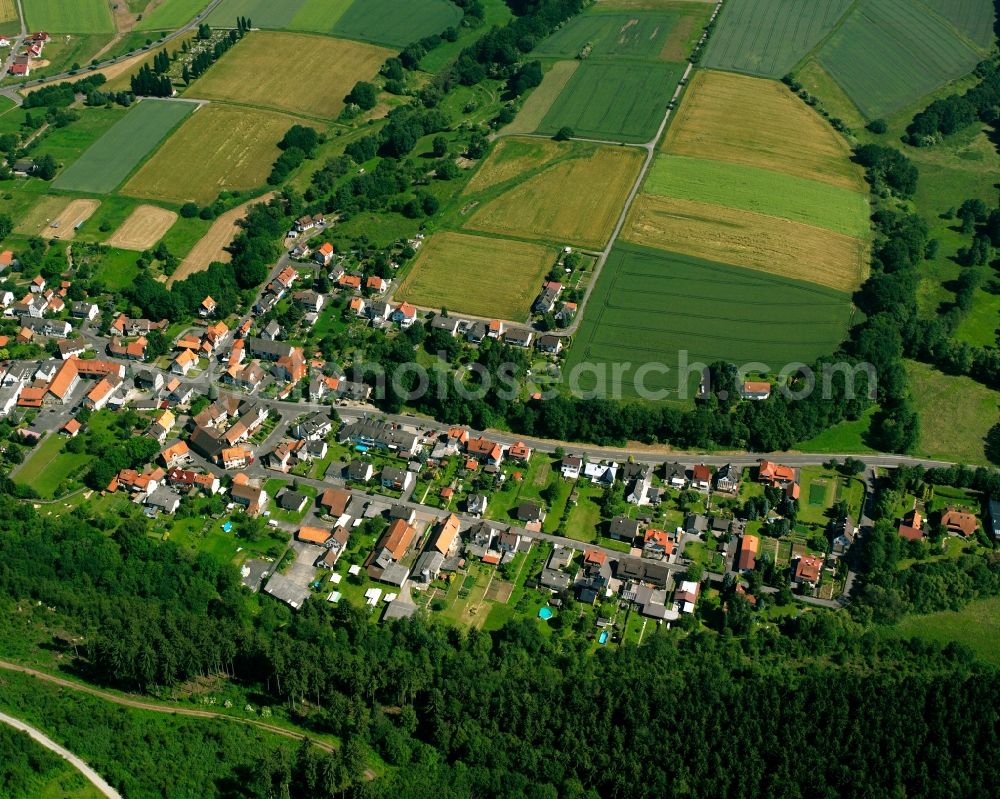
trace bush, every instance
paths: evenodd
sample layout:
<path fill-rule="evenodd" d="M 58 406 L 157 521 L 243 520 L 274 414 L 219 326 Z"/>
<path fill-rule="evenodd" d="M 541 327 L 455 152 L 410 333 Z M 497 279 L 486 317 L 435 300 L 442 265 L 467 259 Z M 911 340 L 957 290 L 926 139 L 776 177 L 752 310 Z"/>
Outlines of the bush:
<path fill-rule="evenodd" d="M 181 206 L 180 211 L 181 217 L 190 219 L 199 215 L 199 209 L 198 205 L 192 202 L 188 202 Z"/>
<path fill-rule="evenodd" d="M 556 141 L 565 141 L 570 139 L 574 136 L 574 132 L 572 128 L 567 126 L 563 126 L 557 132 L 552 138 Z"/>
<path fill-rule="evenodd" d="M 871 121 L 870 121 L 866 127 L 868 131 L 879 135 L 884 134 L 887 130 L 887 122 L 883 119 L 876 119 Z"/>

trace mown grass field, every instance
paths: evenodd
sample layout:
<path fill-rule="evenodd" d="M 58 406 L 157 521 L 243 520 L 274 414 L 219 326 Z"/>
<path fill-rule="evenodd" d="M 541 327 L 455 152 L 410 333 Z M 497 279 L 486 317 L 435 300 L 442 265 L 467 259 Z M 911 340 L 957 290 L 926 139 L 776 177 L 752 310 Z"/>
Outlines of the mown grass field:
<path fill-rule="evenodd" d="M 780 82 L 711 70 L 698 70 L 691 78 L 687 92 L 663 140 L 662 149 L 676 155 L 694 157 L 768 169 L 861 192 L 867 191 L 862 170 L 850 161 L 851 150 L 846 141 L 824 120 Z"/>
<path fill-rule="evenodd" d="M 555 250 L 534 244 L 448 232 L 441 232 L 431 237 L 423 246 L 416 261 L 397 291 L 396 298 L 429 308 L 445 307 L 452 311 L 493 318 L 516 320 L 526 319 L 533 301 L 540 289 L 543 278 L 555 262 L 557 255 Z"/>
<path fill-rule="evenodd" d="M 783 76 L 830 32 L 852 4 L 852 0 L 824 0 L 820 2 L 803 2 L 799 0 L 726 0 L 702 61 L 702 66 L 774 78 Z"/>
<path fill-rule="evenodd" d="M 513 121 L 504 129 L 504 133 L 531 133 L 538 129 L 553 104 L 573 76 L 581 62 L 574 60 L 557 61 L 544 74 L 542 83 L 530 93 Z"/>
<path fill-rule="evenodd" d="M 866 197 L 860 192 L 757 167 L 661 153 L 652 165 L 644 187 L 646 192 L 666 197 L 728 206 L 823 228 L 858 238 L 867 236 L 869 231 L 869 212 Z"/>
<path fill-rule="evenodd" d="M 907 360 L 906 365 L 911 396 L 920 419 L 920 435 L 917 447 L 917 454 L 967 464 L 988 464 L 984 450 L 985 435 L 996 422 L 1000 405 L 1000 393 L 964 376 L 947 375 L 927 365 Z"/>
<path fill-rule="evenodd" d="M 180 203 L 191 201 L 203 204 L 213 201 L 221 190 L 243 190 L 263 186 L 279 151 L 276 144 L 296 120 L 287 116 L 260 111 L 210 105 L 202 108 L 183 124 L 123 187 L 122 192 L 131 196 Z"/>
<path fill-rule="evenodd" d="M 859 239 L 825 229 L 726 206 L 643 194 L 633 204 L 622 235 L 625 240 L 656 248 L 668 248 L 677 252 L 823 285 L 840 291 L 851 292 L 859 287 L 867 273 L 867 245 Z"/>
<path fill-rule="evenodd" d="M 4 23 L 16 21 L 18 17 L 16 7 L 14 0 L 0 0 L 0 23 Z"/>
<path fill-rule="evenodd" d="M 962 38 L 937 15 L 927 13 L 925 7 L 913 0 L 863 0 L 816 54 L 819 61 L 863 113 L 870 118 L 888 116 L 916 101 L 939 86 L 972 70 L 983 56 L 967 39 Z"/>
<path fill-rule="evenodd" d="M 635 58 L 646 60 L 659 59 L 670 34 L 679 22 L 680 14 L 675 12 L 659 12 L 637 11 L 621 13 L 584 13 L 577 16 L 541 43 L 534 51 L 537 55 L 558 58 L 576 58 L 588 44 L 592 48 L 588 58 L 614 57 L 618 59 Z"/>
<path fill-rule="evenodd" d="M 643 161 L 643 153 L 634 148 L 582 146 L 573 149 L 573 156 L 545 168 L 530 177 L 519 176 L 506 191 L 477 207 L 464 227 L 469 230 L 599 249 L 607 243 L 638 175 Z"/>
<path fill-rule="evenodd" d="M 172 30 L 182 27 L 208 5 L 208 0 L 163 0 L 152 12 L 140 19 L 135 30 L 145 31 L 150 30 Z"/>
<path fill-rule="evenodd" d="M 958 611 L 942 611 L 932 614 L 908 616 L 890 628 L 883 628 L 886 634 L 906 638 L 914 637 L 942 644 L 957 642 L 970 648 L 980 660 L 995 667 L 1000 667 L 1000 598 L 994 597 L 973 602 Z"/>
<path fill-rule="evenodd" d="M 406 0 L 402 3 L 397 0 L 354 0 L 329 32 L 339 36 L 394 47 L 403 47 L 426 36 L 439 33 L 448 27 L 458 25 L 462 16 L 461 10 L 448 0 Z"/>
<path fill-rule="evenodd" d="M 145 98 L 84 152 L 82 156 L 57 177 L 53 184 L 56 189 L 93 193 L 107 193 L 115 189 L 160 142 L 194 110 L 192 104 Z"/>
<path fill-rule="evenodd" d="M 553 103 L 538 128 L 538 132 L 552 134 L 567 125 L 576 136 L 627 142 L 645 142 L 654 137 L 684 69 L 682 64 L 649 62 L 638 68 L 633 63 L 583 61 Z"/>
<path fill-rule="evenodd" d="M 114 26 L 108 3 L 104 0 L 41 0 L 24 0 L 23 4 L 28 28 L 35 31 L 42 30 L 52 33 L 114 33 Z"/>
<path fill-rule="evenodd" d="M 299 33 L 269 32 L 253 32 L 223 57 L 188 89 L 187 96 L 236 103 L 330 119 L 335 118 L 344 107 L 343 98 L 359 80 L 371 80 L 392 51 L 367 44 Z M 295 53 L 294 59 L 289 58 L 289 53 Z M 309 80 L 299 79 L 308 74 Z"/>
<path fill-rule="evenodd" d="M 994 25 L 994 10 L 992 0 L 921 0 L 929 7 L 939 14 L 980 47 L 989 48 L 995 42 Z"/>
<path fill-rule="evenodd" d="M 791 361 L 809 362 L 833 350 L 846 334 L 851 298 L 843 292 L 707 260 L 629 244 L 617 244 L 606 263 L 588 303 L 564 372 L 583 390 L 592 390 L 597 382 L 592 370 L 574 377 L 574 370 L 585 363 L 610 375 L 613 364 L 626 365 L 621 397 L 638 396 L 635 380 L 639 369 L 647 364 L 662 365 L 644 375 L 647 390 L 670 392 L 650 399 L 691 399 L 700 377 L 699 369 L 680 375 L 678 365 L 728 360 L 738 363 L 761 362 L 775 372 Z"/>

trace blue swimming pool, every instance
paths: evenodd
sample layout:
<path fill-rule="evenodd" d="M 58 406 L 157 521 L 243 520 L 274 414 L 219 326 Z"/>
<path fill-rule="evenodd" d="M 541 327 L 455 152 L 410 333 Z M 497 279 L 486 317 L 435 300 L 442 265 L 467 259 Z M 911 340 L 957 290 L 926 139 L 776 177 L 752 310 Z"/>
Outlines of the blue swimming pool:
<path fill-rule="evenodd" d="M 601 632 L 598 640 L 599 644 L 603 645 L 607 642 L 609 635 L 607 630 Z"/>
<path fill-rule="evenodd" d="M 368 447 L 360 444 L 355 446 L 355 450 L 360 453 L 364 453 L 368 451 Z"/>
<path fill-rule="evenodd" d="M 222 525 L 222 527 L 223 531 L 227 533 L 231 531 L 233 526 L 232 522 L 228 521 Z"/>
<path fill-rule="evenodd" d="M 551 619 L 554 614 L 550 608 L 546 607 L 542 607 L 538 612 L 539 618 L 543 620 L 547 620 Z"/>

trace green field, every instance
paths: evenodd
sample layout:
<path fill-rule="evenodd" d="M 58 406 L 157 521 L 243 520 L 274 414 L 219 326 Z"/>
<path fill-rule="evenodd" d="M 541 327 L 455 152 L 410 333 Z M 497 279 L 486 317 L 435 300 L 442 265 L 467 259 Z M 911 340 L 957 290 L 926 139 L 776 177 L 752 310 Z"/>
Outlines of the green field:
<path fill-rule="evenodd" d="M 33 0 L 24 0 L 23 4 L 28 28 L 32 30 L 42 30 L 51 33 L 111 33 L 115 30 L 108 3 L 104 0 Z"/>
<path fill-rule="evenodd" d="M 50 154 L 63 166 L 76 160 L 96 141 L 129 113 L 126 109 L 118 106 L 109 109 L 104 107 L 83 109 L 80 118 L 71 124 L 61 128 L 51 128 L 41 140 L 37 148 L 32 153 L 34 157 L 44 154 Z"/>
<path fill-rule="evenodd" d="M 555 101 L 537 129 L 542 133 L 553 134 L 565 125 L 572 128 L 576 136 L 627 142 L 646 142 L 655 136 L 669 101 L 684 70 L 682 64 L 645 62 L 640 68 L 630 62 L 610 63 L 583 61 Z"/>
<path fill-rule="evenodd" d="M 869 210 L 865 195 L 859 192 L 809 179 L 752 166 L 663 154 L 657 157 L 646 180 L 644 191 L 663 196 L 732 207 L 824 228 L 858 238 L 867 237 L 869 230 Z"/>
<path fill-rule="evenodd" d="M 982 48 L 990 48 L 996 39 L 993 28 L 995 15 L 992 0 L 922 0 L 922 2 L 950 22 L 961 32 Z"/>
<path fill-rule="evenodd" d="M 338 36 L 383 45 L 401 47 L 429 35 L 440 33 L 447 27 L 457 25 L 463 16 L 461 10 L 448 0 L 406 0 L 402 3 L 397 0 L 356 0 L 344 12 L 330 32 Z"/>
<path fill-rule="evenodd" d="M 852 4 L 852 0 L 823 0 L 819 2 L 804 2 L 800 0 L 726 0 L 702 62 L 703 66 L 775 78 L 783 76 L 830 31 L 834 28 L 844 13 Z"/>
<path fill-rule="evenodd" d="M 947 375 L 925 364 L 907 361 L 906 365 L 912 399 L 920 419 L 920 434 L 916 454 L 968 464 L 987 464 L 984 448 L 985 433 L 996 423 L 1000 409 L 1000 393 L 964 376 Z"/>
<path fill-rule="evenodd" d="M 158 144 L 194 110 L 195 104 L 151 99 L 145 99 L 138 104 L 89 148 L 80 158 L 55 179 L 53 186 L 58 189 L 91 193 L 108 193 L 115 189 Z"/>
<path fill-rule="evenodd" d="M 885 631 L 890 634 L 906 638 L 915 637 L 944 644 L 954 641 L 969 647 L 979 659 L 995 667 L 1000 667 L 1000 598 L 995 597 L 970 603 L 960 611 L 943 611 L 925 615 L 909 616 Z"/>
<path fill-rule="evenodd" d="M 982 57 L 968 40 L 963 39 L 944 21 L 913 0 L 863 0 L 817 53 L 818 60 L 864 114 L 870 118 L 887 116 L 916 101 L 939 86 L 972 70 Z"/>
<path fill-rule="evenodd" d="M 208 5 L 207 0 L 166 0 L 151 13 L 138 22 L 136 29 L 140 31 L 153 30 L 171 30 L 179 28 L 195 18 L 198 13 Z"/>
<path fill-rule="evenodd" d="M 269 29 L 281 29 L 287 27 L 303 3 L 303 0 L 282 0 L 278 2 L 271 0 L 223 0 L 207 17 L 208 24 L 215 27 L 233 27 L 237 16 L 246 16 L 254 27 Z"/>
<path fill-rule="evenodd" d="M 68 478 L 77 476 L 93 457 L 86 453 L 72 453 L 64 452 L 65 443 L 69 440 L 66 436 L 56 433 L 51 433 L 31 452 L 29 457 L 18 472 L 14 479 L 17 484 L 30 486 L 43 498 L 52 498 L 59 484 Z"/>
<path fill-rule="evenodd" d="M 560 58 L 575 58 L 586 45 L 591 45 L 590 58 L 610 57 L 621 58 L 638 58 L 655 60 L 659 58 L 669 34 L 677 24 L 680 14 L 670 12 L 643 12 L 627 13 L 618 12 L 614 13 L 585 13 L 577 16 L 541 43 L 533 52 L 537 55 Z"/>
<path fill-rule="evenodd" d="M 289 29 L 314 32 L 331 32 L 344 12 L 352 5 L 353 0 L 304 0 L 288 24 Z"/>
<path fill-rule="evenodd" d="M 682 387 L 691 398 L 691 383 L 697 384 L 699 374 L 691 373 L 682 379 L 676 371 L 679 364 L 700 362 L 707 365 L 722 358 L 740 364 L 756 361 L 767 365 L 762 371 L 778 370 L 790 361 L 812 362 L 817 356 L 831 352 L 845 336 L 850 310 L 850 296 L 831 289 L 727 265 L 633 245 L 618 244 L 612 252 L 591 295 L 567 365 L 566 374 L 582 363 L 609 370 L 612 364 L 626 364 L 624 396 L 635 396 L 634 377 L 639 366 L 652 363 L 669 367 L 670 372 L 652 371 L 645 379 L 646 389 L 670 391 L 672 396 Z M 594 387 L 594 378 L 583 374 L 577 384 L 586 391 Z"/>

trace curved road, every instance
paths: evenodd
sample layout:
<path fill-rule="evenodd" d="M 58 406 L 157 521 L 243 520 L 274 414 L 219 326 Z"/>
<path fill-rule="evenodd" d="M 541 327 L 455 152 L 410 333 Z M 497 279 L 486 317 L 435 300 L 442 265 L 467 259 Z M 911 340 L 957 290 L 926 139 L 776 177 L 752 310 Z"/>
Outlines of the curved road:
<path fill-rule="evenodd" d="M 120 63 L 137 56 L 136 50 L 131 52 L 84 67 L 72 73 L 68 71 L 0 88 L 0 95 L 8 98 L 19 106 L 24 102 L 19 92 L 27 88 L 75 77 Z M 156 47 L 164 45 L 196 28 L 223 0 L 212 0 L 198 15 L 184 26 L 149 45 L 147 51 L 151 51 Z M 12 43 L 11 54 L 12 59 L 27 31 L 20 0 L 18 1 L 22 31 L 21 37 L 17 41 Z"/>
<path fill-rule="evenodd" d="M 316 739 L 302 733 L 254 719 L 246 719 L 218 712 L 193 709 L 180 706 L 166 705 L 129 698 L 96 688 L 68 680 L 28 667 L 5 661 L 0 661 L 0 669 L 25 674 L 58 686 L 90 695 L 109 702 L 130 708 L 173 715 L 207 719 L 219 719 L 259 728 L 271 733 L 296 740 L 308 740 L 318 748 L 331 753 L 337 750 L 333 745 Z"/>
<path fill-rule="evenodd" d="M 13 717 L 0 712 L 0 722 L 26 733 L 34 740 L 42 746 L 58 755 L 67 761 L 83 774 L 101 794 L 109 799 L 122 799 L 121 795 L 98 774 L 81 759 L 53 741 L 37 729 Z"/>

